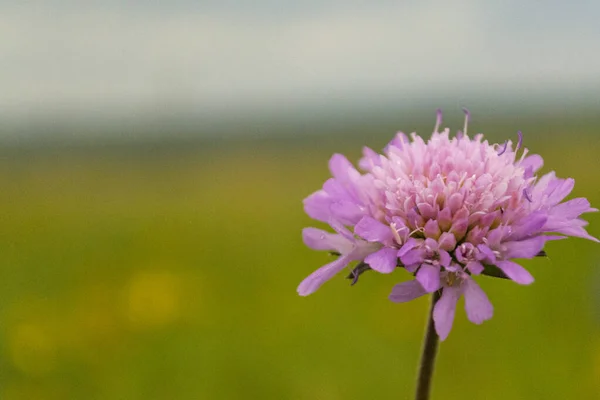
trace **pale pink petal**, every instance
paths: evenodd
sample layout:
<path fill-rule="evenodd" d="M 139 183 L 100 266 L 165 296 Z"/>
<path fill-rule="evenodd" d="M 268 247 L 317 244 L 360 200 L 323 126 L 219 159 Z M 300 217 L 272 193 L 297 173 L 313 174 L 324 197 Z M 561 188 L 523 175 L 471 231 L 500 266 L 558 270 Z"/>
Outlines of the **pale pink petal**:
<path fill-rule="evenodd" d="M 548 186 L 552 180 L 556 179 L 556 175 L 554 171 L 551 171 L 543 176 L 537 180 L 536 184 L 532 187 L 532 196 L 536 201 L 542 198 L 541 196 Z"/>
<path fill-rule="evenodd" d="M 489 250 L 489 247 L 495 248 L 495 247 L 499 246 L 500 243 L 505 235 L 507 231 L 504 226 L 503 228 L 503 226 L 497 228 L 490 231 L 489 232 L 486 237 L 487 237 L 487 244 L 486 246 Z M 481 243 L 478 247 L 482 246 Z"/>
<path fill-rule="evenodd" d="M 364 261 L 369 265 L 372 269 L 381 273 L 390 273 L 394 271 L 397 265 L 397 250 L 393 248 L 384 248 L 380 250 L 367 256 Z"/>
<path fill-rule="evenodd" d="M 319 221 L 326 222 L 330 219 L 330 213 L 329 209 L 331 202 L 331 198 L 324 190 L 320 190 L 307 197 L 304 201 L 304 210 L 310 217 Z"/>
<path fill-rule="evenodd" d="M 467 263 L 466 267 L 472 274 L 477 275 L 481 274 L 483 272 L 484 268 L 484 267 L 480 262 L 476 261 L 472 261 Z"/>
<path fill-rule="evenodd" d="M 481 324 L 482 322 L 491 318 L 493 314 L 493 307 L 485 293 L 474 280 L 467 278 L 462 282 L 465 301 L 465 309 L 469 320 L 476 324 Z"/>
<path fill-rule="evenodd" d="M 577 225 L 578 220 L 574 220 L 560 225 L 564 226 L 560 228 L 557 227 L 550 230 L 550 231 L 574 237 L 578 237 L 590 240 L 597 242 L 600 242 L 598 239 L 592 236 L 582 227 Z"/>
<path fill-rule="evenodd" d="M 354 199 L 348 190 L 348 186 L 343 184 L 341 181 L 334 178 L 329 178 L 323 185 L 323 189 L 332 199 L 332 201 L 347 200 L 352 200 Z"/>
<path fill-rule="evenodd" d="M 438 240 L 439 248 L 447 251 L 451 251 L 455 249 L 456 245 L 456 239 L 454 235 L 448 232 L 443 232 Z"/>
<path fill-rule="evenodd" d="M 330 279 L 346 267 L 350 260 L 347 256 L 341 256 L 336 260 L 320 268 L 303 280 L 297 288 L 297 292 L 302 296 L 306 296 L 313 293 L 325 282 Z"/>
<path fill-rule="evenodd" d="M 424 245 L 433 251 L 437 251 L 439 247 L 437 241 L 431 238 L 427 238 L 424 243 L 426 244 Z"/>
<path fill-rule="evenodd" d="M 565 198 L 572 190 L 574 186 L 574 181 L 571 177 L 567 179 L 557 179 L 550 182 L 544 193 L 547 197 L 545 201 L 545 204 L 553 205 L 557 204 Z"/>
<path fill-rule="evenodd" d="M 425 224 L 424 231 L 426 237 L 431 238 L 438 238 L 441 233 L 439 226 L 436 220 L 431 219 Z"/>
<path fill-rule="evenodd" d="M 423 262 L 425 257 L 425 253 L 424 250 L 420 249 L 412 249 L 407 252 L 400 257 L 402 262 L 405 266 L 424 263 Z"/>
<path fill-rule="evenodd" d="M 383 243 L 392 239 L 392 232 L 390 226 L 386 225 L 371 217 L 365 215 L 358 223 L 355 227 L 354 233 L 366 240 L 372 242 L 378 242 Z"/>
<path fill-rule="evenodd" d="M 443 250 L 439 250 L 439 255 L 440 259 L 439 261 L 442 266 L 447 267 L 449 266 L 452 260 L 450 254 L 447 252 Z"/>
<path fill-rule="evenodd" d="M 357 178 L 360 174 L 356 170 L 352 164 L 348 161 L 346 157 L 340 154 L 334 154 L 331 158 L 329 162 L 329 168 L 334 178 L 338 179 L 342 182 L 346 182 L 351 181 Z"/>
<path fill-rule="evenodd" d="M 460 289 L 456 287 L 444 287 L 441 298 L 437 302 L 434 307 L 433 316 L 436 332 L 442 341 L 446 339 L 449 334 L 453 324 L 457 302 L 461 294 Z"/>
<path fill-rule="evenodd" d="M 513 226 L 513 227 L 509 236 L 510 240 L 520 240 L 533 234 L 540 232 L 546 223 L 548 219 L 547 212 L 541 211 L 537 211 L 530 214 L 519 221 L 517 225 Z"/>
<path fill-rule="evenodd" d="M 423 287 L 427 292 L 432 292 L 438 290 L 440 287 L 440 271 L 439 267 L 427 264 L 422 264 L 417 273 L 416 278 Z"/>
<path fill-rule="evenodd" d="M 503 243 L 503 244 L 506 249 L 505 257 L 512 259 L 513 258 L 531 258 L 536 257 L 543 248 L 545 243 L 548 239 L 544 235 L 535 237 L 519 241 L 514 241 Z"/>
<path fill-rule="evenodd" d="M 418 244 L 417 240 L 413 238 L 409 238 L 404 244 L 398 252 L 398 257 L 402 257 L 406 254 L 411 250 L 415 248 Z"/>
<path fill-rule="evenodd" d="M 531 284 L 534 280 L 533 276 L 525 269 L 521 266 L 511 261 L 497 261 L 496 266 L 502 270 L 507 277 L 520 284 L 526 285 Z"/>
<path fill-rule="evenodd" d="M 521 161 L 519 165 L 525 169 L 525 170 L 530 169 L 532 174 L 538 170 L 542 167 L 544 162 L 542 157 L 536 154 L 532 154 Z"/>
<path fill-rule="evenodd" d="M 576 198 L 571 200 L 570 200 L 552 207 L 549 211 L 551 215 L 555 215 L 563 219 L 571 219 L 576 218 L 580 215 L 584 213 L 591 212 L 595 212 L 599 210 L 592 208 L 588 200 L 584 198 Z"/>
<path fill-rule="evenodd" d="M 410 301 L 428 293 L 425 291 L 419 282 L 415 280 L 411 280 L 398 284 L 394 286 L 390 295 L 389 298 L 391 301 L 400 303 Z"/>
<path fill-rule="evenodd" d="M 347 239 L 351 241 L 355 240 L 354 236 L 344 225 L 344 224 L 337 220 L 333 218 L 331 218 L 327 221 L 331 227 L 339 234 Z"/>
<path fill-rule="evenodd" d="M 482 260 L 486 258 L 488 259 L 490 263 L 495 264 L 496 262 L 496 257 L 493 251 L 486 245 L 478 245 L 477 248 L 481 253 L 481 254 L 486 257 L 481 258 Z"/>
<path fill-rule="evenodd" d="M 337 219 L 348 225 L 353 225 L 357 223 L 363 217 L 364 213 L 361 207 L 354 202 L 349 200 L 339 200 L 331 203 L 330 208 L 330 213 Z"/>
<path fill-rule="evenodd" d="M 336 251 L 342 253 L 346 253 L 352 249 L 352 242 L 346 238 L 338 234 L 330 233 L 320 229 L 310 227 L 303 229 L 302 234 L 304 243 L 309 247 L 315 250 L 321 250 Z"/>
<path fill-rule="evenodd" d="M 380 155 L 368 147 L 363 147 L 363 158 L 360 159 L 359 164 L 360 168 L 366 171 L 371 171 L 373 167 L 381 165 L 380 159 Z"/>

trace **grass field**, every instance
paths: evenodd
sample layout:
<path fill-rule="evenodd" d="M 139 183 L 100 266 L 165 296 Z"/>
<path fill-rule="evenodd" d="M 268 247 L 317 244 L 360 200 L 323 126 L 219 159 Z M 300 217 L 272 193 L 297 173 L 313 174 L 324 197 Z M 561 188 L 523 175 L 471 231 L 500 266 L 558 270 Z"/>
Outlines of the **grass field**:
<path fill-rule="evenodd" d="M 340 276 L 306 299 L 296 295 L 296 286 L 307 274 L 328 261 L 328 256 L 303 247 L 300 230 L 313 224 L 303 212 L 301 200 L 321 185 L 328 175 L 325 163 L 333 151 L 343 152 L 356 161 L 362 144 L 382 148 L 390 132 L 358 138 L 314 136 L 309 140 L 198 143 L 193 145 L 98 148 L 63 148 L 5 151 L 0 159 L 0 400 L 73 399 L 311 399 L 410 399 L 428 300 L 399 305 L 386 300 L 394 283 L 409 278 L 402 270 L 389 276 L 366 274 L 354 288 Z M 442 345 L 434 382 L 433 399 L 600 399 L 600 245 L 579 239 L 549 243 L 549 258 L 523 262 L 537 279 L 530 288 L 484 277 L 478 279 L 495 306 L 495 318 L 478 327 L 468 322 L 461 305 L 450 337 Z M 546 159 L 545 171 L 555 169 L 559 176 L 576 178 L 574 197 L 585 196 L 600 207 L 600 135 L 596 126 L 576 124 L 567 134 L 546 133 L 547 124 L 530 123 L 525 145 Z M 590 233 L 600 238 L 600 214 L 588 214 Z M 521 127 L 502 121 L 511 131 L 502 135 L 498 126 L 490 129 L 498 142 Z"/>

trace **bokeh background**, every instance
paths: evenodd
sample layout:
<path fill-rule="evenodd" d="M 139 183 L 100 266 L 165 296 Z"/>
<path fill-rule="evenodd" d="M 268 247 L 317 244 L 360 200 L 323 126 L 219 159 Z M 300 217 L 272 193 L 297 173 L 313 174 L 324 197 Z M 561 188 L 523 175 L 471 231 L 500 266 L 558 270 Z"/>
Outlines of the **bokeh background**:
<path fill-rule="evenodd" d="M 356 161 L 363 145 L 381 149 L 396 131 L 431 133 L 436 107 L 445 109 L 445 127 L 462 128 L 462 106 L 469 107 L 474 117 L 469 132 L 484 132 L 493 143 L 515 138 L 517 130 L 524 131 L 526 147 L 546 158 L 544 170 L 577 180 L 572 197 L 584 196 L 600 207 L 600 53 L 599 2 L 566 2 L 388 1 L 373 3 L 349 1 L 255 2 L 177 0 L 172 2 L 51 0 L 0 4 L 0 400 L 70 399 L 411 399 L 428 303 L 424 298 L 402 306 L 386 300 L 392 285 L 409 277 L 400 272 L 385 276 L 366 273 L 354 288 L 341 275 L 307 298 L 296 296 L 297 283 L 330 259 L 303 246 L 300 229 L 315 224 L 303 213 L 301 199 L 319 188 L 328 176 L 327 159 L 337 151 Z M 478 327 L 468 322 L 460 306 L 451 336 L 442 345 L 434 382 L 433 399 L 600 399 L 600 246 L 580 238 L 548 244 L 549 257 L 522 262 L 537 278 L 530 288 L 483 277 L 479 280 L 495 306 L 495 317 Z M 600 237 L 600 215 L 588 214 L 590 234 Z"/>

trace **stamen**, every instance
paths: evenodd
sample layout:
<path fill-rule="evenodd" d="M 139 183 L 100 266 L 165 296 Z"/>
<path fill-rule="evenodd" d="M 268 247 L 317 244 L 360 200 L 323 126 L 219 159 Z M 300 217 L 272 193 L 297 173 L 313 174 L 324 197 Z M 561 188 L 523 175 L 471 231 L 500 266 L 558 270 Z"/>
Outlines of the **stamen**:
<path fill-rule="evenodd" d="M 524 147 L 523 152 L 519 160 L 519 162 L 522 162 L 525 158 L 527 155 L 529 151 L 526 147 L 525 149 Z"/>
<path fill-rule="evenodd" d="M 462 109 L 465 114 L 465 119 L 463 133 L 466 137 L 467 135 L 467 129 L 468 123 L 470 120 L 470 113 L 468 109 L 464 107 Z"/>
<path fill-rule="evenodd" d="M 424 228 L 422 227 L 417 227 L 416 229 L 411 232 L 410 232 L 409 236 L 412 237 L 412 235 L 418 232 L 422 233 L 424 232 Z"/>
<path fill-rule="evenodd" d="M 507 149 L 508 141 L 505 141 L 503 147 L 498 154 L 498 156 L 499 156 L 505 153 Z"/>
<path fill-rule="evenodd" d="M 394 238 L 400 246 L 401 244 L 402 246 L 402 240 L 396 228 L 396 224 L 395 223 L 391 223 L 390 226 Z"/>
<path fill-rule="evenodd" d="M 530 195 L 528 188 L 524 188 L 523 190 L 523 194 L 526 199 L 531 203 L 532 203 L 531 193 Z"/>
<path fill-rule="evenodd" d="M 516 145 L 515 153 L 521 148 L 523 141 L 523 135 L 521 131 L 518 131 L 517 134 L 519 139 L 518 140 L 517 147 Z"/>
<path fill-rule="evenodd" d="M 437 109 L 436 112 L 436 123 L 434 129 L 434 131 L 435 133 L 439 132 L 439 128 L 442 122 L 442 111 L 441 109 Z"/>

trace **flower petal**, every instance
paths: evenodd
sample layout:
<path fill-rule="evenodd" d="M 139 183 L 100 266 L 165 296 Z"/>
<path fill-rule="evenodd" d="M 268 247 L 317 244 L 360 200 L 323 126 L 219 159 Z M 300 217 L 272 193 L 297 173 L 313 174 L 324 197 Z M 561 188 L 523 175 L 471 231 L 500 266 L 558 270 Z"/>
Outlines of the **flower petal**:
<path fill-rule="evenodd" d="M 410 250 L 401 256 L 400 257 L 402 262 L 405 266 L 424 263 L 423 262 L 425 257 L 425 253 L 423 249 L 417 248 L 419 249 L 414 249 Z M 399 253 L 402 252 L 402 248 L 399 252 Z"/>
<path fill-rule="evenodd" d="M 415 280 L 408 281 L 403 282 L 394 286 L 390 295 L 389 294 L 389 299 L 394 302 L 398 302 L 398 303 L 410 301 L 428 293 L 423 288 L 419 282 Z"/>
<path fill-rule="evenodd" d="M 456 239 L 454 235 L 448 232 L 443 232 L 438 240 L 439 248 L 447 251 L 451 251 L 455 249 L 456 245 Z"/>
<path fill-rule="evenodd" d="M 357 223 L 362 218 L 364 214 L 362 209 L 359 205 L 352 201 L 348 200 L 342 200 L 331 203 L 330 207 L 330 211 L 333 216 L 337 219 L 349 225 L 353 225 Z"/>
<path fill-rule="evenodd" d="M 485 293 L 474 280 L 468 278 L 463 281 L 463 291 L 465 299 L 465 309 L 469 320 L 476 324 L 481 324 L 482 322 L 491 318 L 493 314 L 493 307 Z"/>
<path fill-rule="evenodd" d="M 354 242 L 355 238 L 353 234 L 344 226 L 344 224 L 340 222 L 333 218 L 331 218 L 327 221 L 329 224 L 336 232 L 350 241 Z"/>
<path fill-rule="evenodd" d="M 336 153 L 330 158 L 329 163 L 329 167 L 330 171 L 334 177 L 343 183 L 347 183 L 355 180 L 361 175 L 356 170 L 352 164 L 344 155 Z"/>
<path fill-rule="evenodd" d="M 327 222 L 331 216 L 330 209 L 331 199 L 330 195 L 323 190 L 319 190 L 310 195 L 303 201 L 305 213 L 313 219 L 324 222 Z"/>
<path fill-rule="evenodd" d="M 376 152 L 368 147 L 363 147 L 363 158 L 360 159 L 359 164 L 360 168 L 366 171 L 371 171 L 373 167 L 381 165 L 380 155 Z"/>
<path fill-rule="evenodd" d="M 301 282 L 296 291 L 302 296 L 306 296 L 314 292 L 325 282 L 345 268 L 350 261 L 350 257 L 342 256 L 336 260 L 322 267 L 315 271 Z"/>
<path fill-rule="evenodd" d="M 383 248 L 378 251 L 367 256 L 364 261 L 369 265 L 372 269 L 381 273 L 389 273 L 393 272 L 397 265 L 397 250 L 393 248 Z"/>
<path fill-rule="evenodd" d="M 449 334 L 452 327 L 455 314 L 456 305 L 461 293 L 460 289 L 456 287 L 444 287 L 441 298 L 438 301 L 434 307 L 433 316 L 436 332 L 442 341 L 446 339 Z"/>
<path fill-rule="evenodd" d="M 541 199 L 542 195 L 548 186 L 550 182 L 556 179 L 556 175 L 554 171 L 550 171 L 550 172 L 537 179 L 537 181 L 532 189 L 532 196 L 535 202 Z"/>
<path fill-rule="evenodd" d="M 536 257 L 543 248 L 548 237 L 540 236 L 536 237 L 519 241 L 515 241 L 503 243 L 507 250 L 504 256 L 511 259 L 514 258 L 531 258 Z"/>
<path fill-rule="evenodd" d="M 519 221 L 518 225 L 514 225 L 511 233 L 508 237 L 512 240 L 519 240 L 528 236 L 538 233 L 546 223 L 548 216 L 546 212 L 542 211 L 535 211 L 525 217 Z"/>
<path fill-rule="evenodd" d="M 348 190 L 348 187 L 341 182 L 342 181 L 334 178 L 329 178 L 331 179 L 326 180 L 322 188 L 332 199 L 337 201 L 342 200 L 354 200 L 351 194 Z"/>
<path fill-rule="evenodd" d="M 327 232 L 323 230 L 311 227 L 303 228 L 302 234 L 304 243 L 309 247 L 315 250 L 321 250 L 336 251 L 343 254 L 349 252 L 352 248 L 352 242 L 340 235 Z"/>
<path fill-rule="evenodd" d="M 588 200 L 584 198 L 576 198 L 571 200 L 570 200 L 552 207 L 550 211 L 549 211 L 551 215 L 555 215 L 563 219 L 573 219 L 584 213 L 591 212 L 595 212 L 599 210 L 592 208 Z"/>
<path fill-rule="evenodd" d="M 544 203 L 549 205 L 553 205 L 557 204 L 561 201 L 573 190 L 574 185 L 574 181 L 571 177 L 566 179 L 556 179 L 550 182 L 544 193 L 547 197 Z"/>
<path fill-rule="evenodd" d="M 427 292 L 434 292 L 440 288 L 440 271 L 439 267 L 427 264 L 422 264 L 417 273 L 416 278 L 423 287 Z"/>
<path fill-rule="evenodd" d="M 440 236 L 441 232 L 441 231 L 437 222 L 437 221 L 431 219 L 425 224 L 424 231 L 426 237 L 431 238 L 436 238 L 436 239 Z"/>
<path fill-rule="evenodd" d="M 401 258 L 411 250 L 416 247 L 419 243 L 416 239 L 412 238 L 408 238 L 408 239 L 400 249 L 397 255 Z"/>
<path fill-rule="evenodd" d="M 521 266 L 511 261 L 497 261 L 496 266 L 502 270 L 507 277 L 520 284 L 526 285 L 531 284 L 534 280 L 533 276 L 525 269 Z"/>
<path fill-rule="evenodd" d="M 533 155 L 528 156 L 522 160 L 519 164 L 523 169 L 527 171 L 528 169 L 530 170 L 532 174 L 538 170 L 543 166 L 543 158 L 539 155 L 535 154 L 531 154 Z"/>
<path fill-rule="evenodd" d="M 488 259 L 490 263 L 495 264 L 496 262 L 496 257 L 493 251 L 486 245 L 481 244 L 477 246 L 477 248 L 480 252 L 480 254 L 485 257 L 481 257 L 481 260 Z"/>
<path fill-rule="evenodd" d="M 471 273 L 475 275 L 479 275 L 484 271 L 484 267 L 480 262 L 476 261 L 471 261 L 467 263 L 466 267 Z"/>
<path fill-rule="evenodd" d="M 450 254 L 444 250 L 440 250 L 438 251 L 439 257 L 439 261 L 442 266 L 447 267 L 449 266 L 452 260 Z"/>
<path fill-rule="evenodd" d="M 575 237 L 579 237 L 597 242 L 600 242 L 598 239 L 590 235 L 583 227 L 578 225 L 579 223 L 583 223 L 584 221 L 577 219 L 565 223 L 557 224 L 553 224 L 552 229 L 549 229 L 549 231 Z"/>
<path fill-rule="evenodd" d="M 364 216 L 357 224 L 354 229 L 354 233 L 366 240 L 370 242 L 379 242 L 383 243 L 392 239 L 392 232 L 390 226 L 386 225 L 375 219 L 368 216 Z"/>

